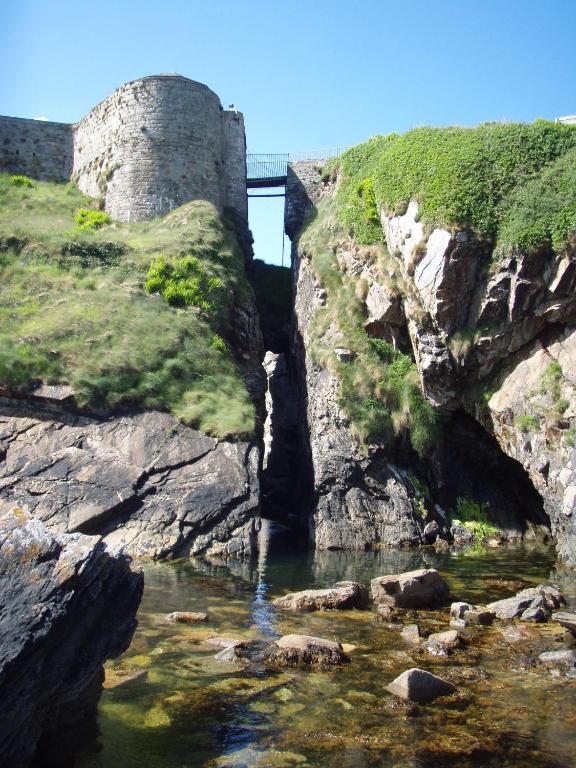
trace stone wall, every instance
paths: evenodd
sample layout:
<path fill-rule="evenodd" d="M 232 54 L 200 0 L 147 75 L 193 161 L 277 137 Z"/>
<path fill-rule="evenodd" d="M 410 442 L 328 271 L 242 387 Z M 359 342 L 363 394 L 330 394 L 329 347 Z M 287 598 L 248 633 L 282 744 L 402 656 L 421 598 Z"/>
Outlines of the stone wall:
<path fill-rule="evenodd" d="M 0 118 L 0 169 L 41 179 L 73 180 L 86 195 L 104 198 L 104 208 L 113 218 L 124 221 L 148 220 L 163 215 L 186 202 L 197 199 L 210 201 L 221 213 L 224 207 L 232 207 L 243 222 L 247 222 L 246 168 L 244 122 L 241 113 L 223 110 L 217 95 L 206 86 L 178 75 L 162 75 L 144 78 L 122 85 L 75 126 L 14 118 Z"/>
<path fill-rule="evenodd" d="M 73 159 L 73 127 L 67 124 L 27 119 L 0 116 L 0 172 L 8 172 L 14 174 L 23 174 L 41 180 L 68 180 L 72 171 Z"/>
<path fill-rule="evenodd" d="M 305 216 L 326 192 L 326 186 L 323 181 L 319 169 L 321 161 L 306 161 L 308 162 L 289 163 L 287 173 L 285 212 L 285 231 L 292 240 L 302 227 Z"/>
<path fill-rule="evenodd" d="M 237 111 L 223 111 L 222 130 L 223 164 L 224 175 L 223 205 L 236 211 L 243 221 L 248 222 L 248 203 L 246 185 L 246 141 L 243 115 Z"/>

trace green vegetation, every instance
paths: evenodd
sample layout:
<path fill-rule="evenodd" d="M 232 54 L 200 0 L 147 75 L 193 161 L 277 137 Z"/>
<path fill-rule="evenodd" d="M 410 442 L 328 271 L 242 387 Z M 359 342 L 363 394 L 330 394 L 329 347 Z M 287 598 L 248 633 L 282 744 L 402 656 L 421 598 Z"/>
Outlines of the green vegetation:
<path fill-rule="evenodd" d="M 556 250 L 560 250 L 565 242 L 576 233 L 576 149 L 571 149 L 545 168 L 542 173 L 515 189 L 503 202 L 498 248 L 502 252 L 508 245 L 518 245 L 526 249 L 535 249 L 550 245 Z"/>
<path fill-rule="evenodd" d="M 79 208 L 98 213 L 95 202 L 85 197 L 72 185 L 35 182 L 34 188 L 12 184 L 8 176 L 0 176 L 0 327 L 0 385 L 16 388 L 33 387 L 38 381 L 68 383 L 73 387 L 79 404 L 100 410 L 120 407 L 143 406 L 170 410 L 185 422 L 219 437 L 251 434 L 254 422 L 254 410 L 227 344 L 232 308 L 252 296 L 244 275 L 243 257 L 232 230 L 209 203 L 194 201 L 159 220 L 134 224 L 113 222 L 97 230 L 79 231 L 74 225 L 74 214 Z M 167 281 L 157 294 L 146 292 L 146 281 L 161 252 Z M 164 290 L 171 279 L 177 284 L 177 301 Z"/>
<path fill-rule="evenodd" d="M 480 236 L 505 245 L 533 245 L 549 238 L 557 249 L 576 228 L 575 215 L 576 192 L 574 160 L 576 149 L 576 131 L 574 127 L 539 120 L 532 124 L 509 123 L 487 123 L 474 128 L 418 128 L 401 135 L 377 136 L 349 150 L 327 166 L 324 173 L 332 173 L 338 168 L 341 174 L 341 183 L 337 194 L 342 222 L 361 244 L 380 242 L 383 235 L 377 217 L 373 216 L 374 205 L 390 214 L 403 212 L 409 200 L 417 200 L 422 221 L 429 227 L 436 225 L 470 228 Z"/>
<path fill-rule="evenodd" d="M 457 513 L 459 522 L 479 540 L 499 536 L 499 529 L 488 520 L 487 512 L 488 504 L 478 502 L 468 497 L 459 497 L 457 500 Z"/>
<path fill-rule="evenodd" d="M 32 180 L 28 177 L 24 175 L 11 175 L 10 178 L 10 182 L 12 185 L 28 187 L 33 187 L 34 185 Z"/>
<path fill-rule="evenodd" d="M 311 329 L 312 338 L 310 346 L 312 357 L 318 364 L 329 367 L 337 376 L 340 382 L 340 403 L 349 420 L 352 431 L 362 443 L 388 442 L 404 431 L 408 431 L 412 445 L 419 454 L 425 454 L 433 445 L 438 427 L 436 414 L 422 394 L 416 365 L 410 357 L 395 349 L 386 341 L 369 337 L 364 328 L 366 310 L 362 298 L 363 287 L 359 278 L 347 275 L 337 268 L 336 252 L 340 244 L 349 245 L 346 235 L 337 220 L 336 207 L 333 200 L 325 198 L 318 206 L 316 217 L 309 222 L 300 239 L 300 248 L 311 255 L 311 267 L 316 277 L 326 290 L 327 298 L 325 307 L 316 314 Z M 397 290 L 396 283 L 397 276 L 391 276 L 391 260 L 384 247 L 374 247 L 365 255 L 390 291 Z M 339 347 L 349 349 L 352 353 L 344 359 L 339 359 L 334 350 Z M 326 332 L 337 327 L 339 331 L 337 343 L 327 339 Z"/>
<path fill-rule="evenodd" d="M 74 218 L 79 230 L 88 231 L 92 231 L 97 229 L 110 222 L 110 218 L 108 214 L 100 210 L 84 209 L 79 209 L 75 214 Z"/>
<path fill-rule="evenodd" d="M 161 254 L 150 266 L 147 274 L 145 287 L 148 293 L 156 293 L 162 295 L 171 306 L 194 306 L 208 314 L 211 312 L 214 303 L 218 303 L 217 294 L 225 289 L 221 278 L 209 275 L 197 257 L 187 256 L 168 263 Z"/>
<path fill-rule="evenodd" d="M 538 419 L 534 415 L 524 414 L 515 419 L 515 425 L 517 429 L 524 433 L 538 430 L 540 426 Z"/>

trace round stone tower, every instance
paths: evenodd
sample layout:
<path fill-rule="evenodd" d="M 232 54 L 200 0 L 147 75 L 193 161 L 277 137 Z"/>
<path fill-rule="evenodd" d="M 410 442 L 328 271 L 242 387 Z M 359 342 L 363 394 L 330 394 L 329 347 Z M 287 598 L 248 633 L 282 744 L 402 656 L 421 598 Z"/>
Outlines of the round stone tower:
<path fill-rule="evenodd" d="M 91 196 L 104 198 L 106 211 L 115 219 L 126 221 L 146 220 L 161 216 L 185 202 L 196 199 L 209 200 L 219 211 L 231 204 L 243 218 L 247 213 L 243 208 L 246 195 L 245 139 L 242 114 L 223 111 L 218 96 L 205 85 L 174 74 L 148 77 L 125 84 L 93 109 L 74 129 L 74 154 L 73 177 L 82 191 Z"/>

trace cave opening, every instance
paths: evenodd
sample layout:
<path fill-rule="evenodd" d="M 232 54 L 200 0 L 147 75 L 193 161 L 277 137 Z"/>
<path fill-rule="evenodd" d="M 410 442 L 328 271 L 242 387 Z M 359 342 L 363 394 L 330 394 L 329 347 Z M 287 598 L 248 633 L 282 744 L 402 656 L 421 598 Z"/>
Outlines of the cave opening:
<path fill-rule="evenodd" d="M 491 522 L 512 538 L 522 538 L 547 537 L 550 532 L 550 520 L 545 511 L 542 497 L 536 489 L 524 467 L 517 461 L 503 452 L 497 440 L 476 420 L 461 408 L 452 414 L 445 425 L 443 438 L 436 451 L 432 464 L 432 470 L 438 505 L 456 510 L 458 499 L 467 497 L 486 505 L 487 516 Z"/>

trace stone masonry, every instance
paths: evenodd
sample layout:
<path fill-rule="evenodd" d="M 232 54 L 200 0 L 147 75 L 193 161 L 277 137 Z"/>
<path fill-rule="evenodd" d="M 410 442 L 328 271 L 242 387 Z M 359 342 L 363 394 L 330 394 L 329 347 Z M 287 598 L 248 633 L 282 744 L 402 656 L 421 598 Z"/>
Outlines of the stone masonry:
<path fill-rule="evenodd" d="M 0 116 L 0 171 L 22 173 L 41 180 L 73 180 L 84 193 L 104 200 L 104 208 L 113 218 L 123 221 L 147 220 L 163 215 L 186 202 L 196 199 L 208 200 L 221 212 L 226 208 L 232 208 L 242 221 L 247 221 L 245 138 L 243 115 L 234 110 L 224 111 L 216 94 L 206 86 L 178 75 L 158 75 L 126 83 L 93 109 L 83 120 L 73 125 Z"/>

